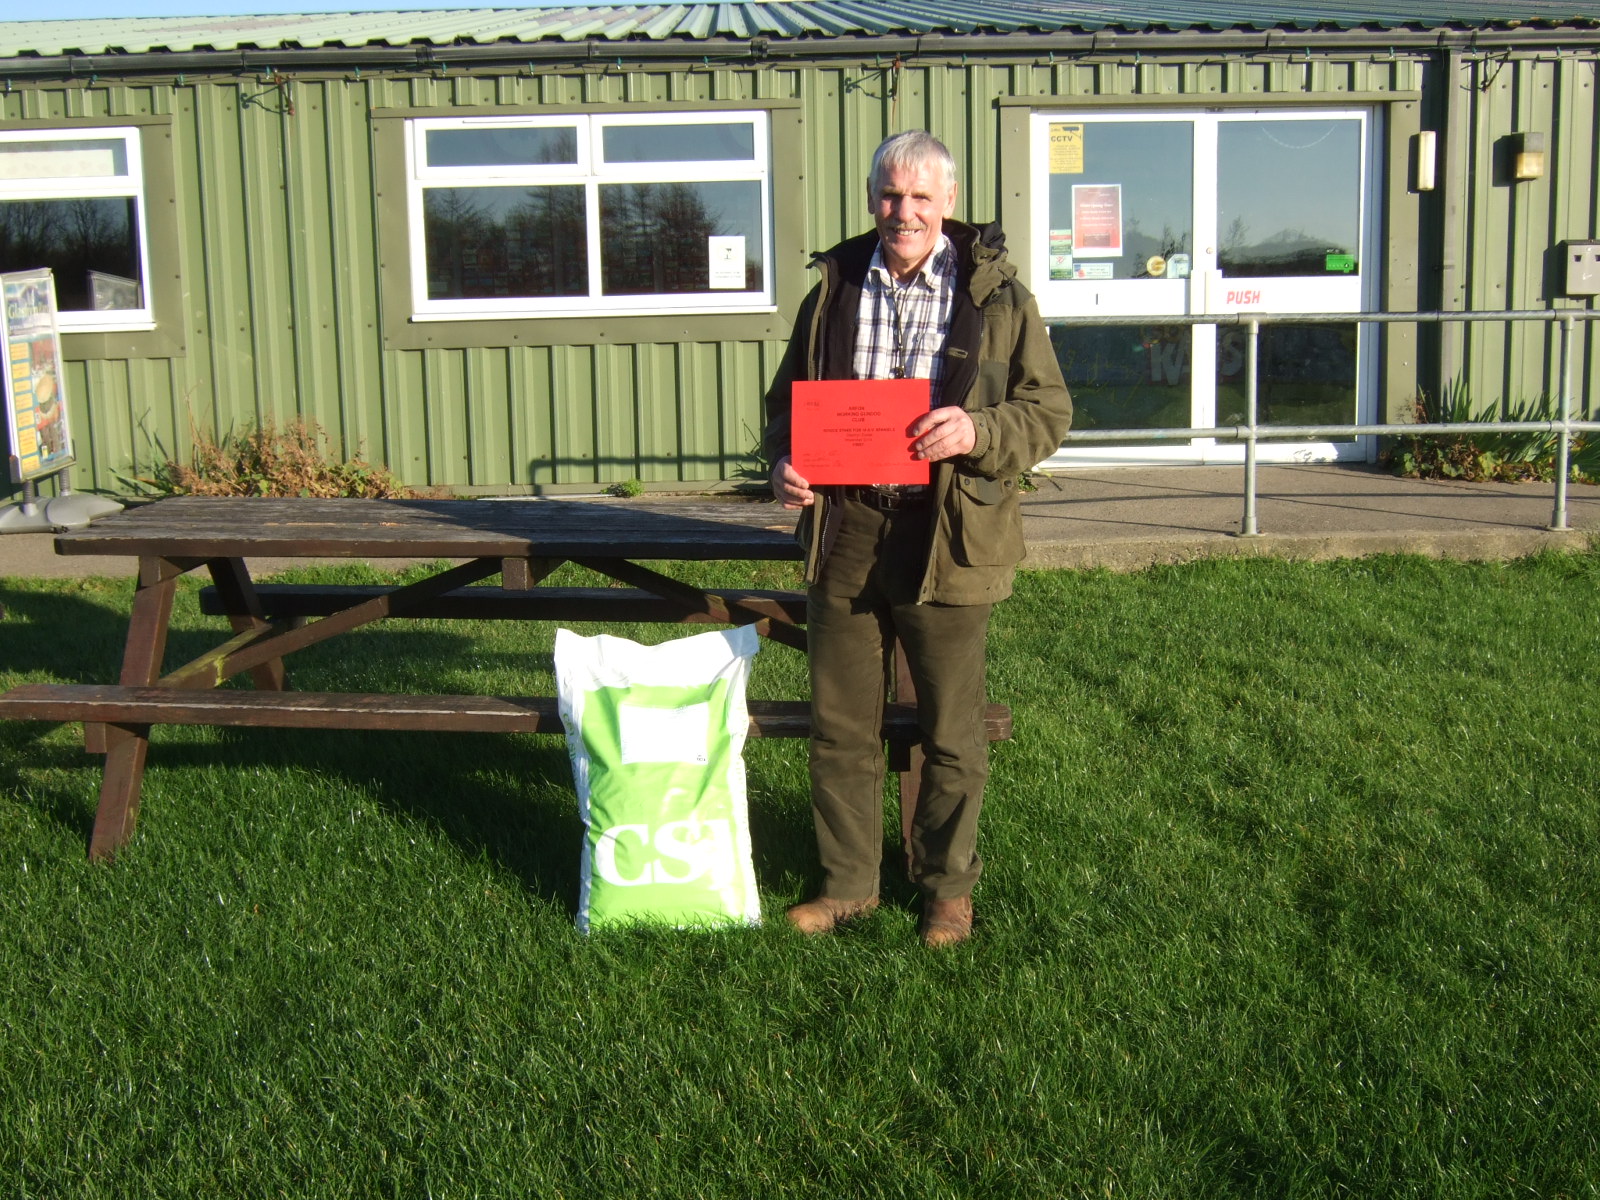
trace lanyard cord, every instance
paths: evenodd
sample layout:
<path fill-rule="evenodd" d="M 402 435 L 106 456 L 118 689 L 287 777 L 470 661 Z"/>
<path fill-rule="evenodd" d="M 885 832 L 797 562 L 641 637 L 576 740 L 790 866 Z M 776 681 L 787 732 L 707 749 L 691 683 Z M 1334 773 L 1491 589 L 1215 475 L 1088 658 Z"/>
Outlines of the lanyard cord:
<path fill-rule="evenodd" d="M 891 366 L 891 376 L 898 379 L 907 377 L 911 357 L 905 347 L 901 311 L 897 297 L 899 286 L 891 274 L 887 291 L 887 298 L 891 309 L 895 346 L 895 360 Z"/>

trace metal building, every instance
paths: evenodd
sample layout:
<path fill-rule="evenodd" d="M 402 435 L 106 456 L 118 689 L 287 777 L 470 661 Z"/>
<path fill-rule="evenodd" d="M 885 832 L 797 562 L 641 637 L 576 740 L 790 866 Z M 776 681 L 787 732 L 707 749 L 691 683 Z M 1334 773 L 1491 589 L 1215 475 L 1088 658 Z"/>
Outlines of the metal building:
<path fill-rule="evenodd" d="M 958 217 L 1002 222 L 1023 280 L 1038 294 L 1087 425 L 1219 425 L 1238 418 L 1242 361 L 1236 327 L 1171 319 L 1261 313 L 1589 308 L 1592 298 L 1567 267 L 1599 235 L 1600 12 L 1544 0 L 1379 6 L 1234 3 L 1078 6 L 1042 0 L 884 4 L 823 1 L 0 24 L 0 272 L 49 264 L 57 277 L 79 490 L 116 492 L 191 441 L 303 416 L 408 482 L 471 494 L 594 489 L 621 480 L 705 486 L 752 472 L 763 395 L 806 287 L 808 253 L 867 227 L 863 182 L 870 151 L 887 132 L 926 126 L 949 143 L 962 170 Z M 1409 418 L 1417 396 L 1458 390 L 1481 409 L 1532 401 L 1549 388 L 1556 347 L 1548 326 L 1364 327 L 1352 321 L 1264 330 L 1260 375 L 1264 420 L 1285 424 Z M 1204 444 L 1065 451 L 1055 461 L 1223 461 L 1238 448 Z M 1335 458 L 1369 454 L 1364 441 L 1272 444 L 1264 457 Z M 1587 411 L 1600 366 L 1584 332 L 1575 384 Z M 1089 314 L 1122 323 L 1074 326 Z"/>

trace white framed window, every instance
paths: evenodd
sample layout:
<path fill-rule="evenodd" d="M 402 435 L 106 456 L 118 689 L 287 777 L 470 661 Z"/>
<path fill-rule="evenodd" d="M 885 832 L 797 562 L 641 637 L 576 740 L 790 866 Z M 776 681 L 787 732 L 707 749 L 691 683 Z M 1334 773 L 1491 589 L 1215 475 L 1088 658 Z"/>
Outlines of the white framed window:
<path fill-rule="evenodd" d="M 47 268 L 53 271 L 59 313 L 57 321 L 62 332 L 149 329 L 156 326 L 149 293 L 149 257 L 140 137 L 136 127 L 0 131 L 0 272 Z"/>
<path fill-rule="evenodd" d="M 699 113 L 418 118 L 407 121 L 408 223 L 414 320 L 433 320 L 751 312 L 774 309 L 768 113 L 753 110 Z"/>

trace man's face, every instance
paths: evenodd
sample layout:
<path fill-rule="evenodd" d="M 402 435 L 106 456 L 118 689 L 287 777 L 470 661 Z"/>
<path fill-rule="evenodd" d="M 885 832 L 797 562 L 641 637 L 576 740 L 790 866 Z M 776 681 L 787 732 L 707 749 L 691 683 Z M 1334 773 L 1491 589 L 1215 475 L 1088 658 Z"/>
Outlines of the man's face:
<path fill-rule="evenodd" d="M 871 209 L 881 241 L 885 264 L 895 277 L 904 278 L 916 271 L 936 246 L 941 232 L 943 220 L 953 212 L 956 196 L 955 185 L 945 185 L 943 169 L 935 160 L 924 163 L 885 169 L 871 197 Z"/>

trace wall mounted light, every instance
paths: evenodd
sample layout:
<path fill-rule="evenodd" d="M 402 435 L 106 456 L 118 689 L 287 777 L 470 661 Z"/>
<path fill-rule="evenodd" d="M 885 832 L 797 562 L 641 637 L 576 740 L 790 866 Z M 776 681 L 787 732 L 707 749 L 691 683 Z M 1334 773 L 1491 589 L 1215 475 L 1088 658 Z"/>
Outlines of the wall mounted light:
<path fill-rule="evenodd" d="M 1545 170 L 1545 134 L 1536 132 L 1521 132 L 1513 135 L 1513 178 L 1519 182 L 1541 178 Z"/>
<path fill-rule="evenodd" d="M 1415 190 L 1421 192 L 1434 190 L 1436 182 L 1437 144 L 1436 131 L 1424 130 L 1415 134 L 1415 159 L 1414 170 Z"/>

